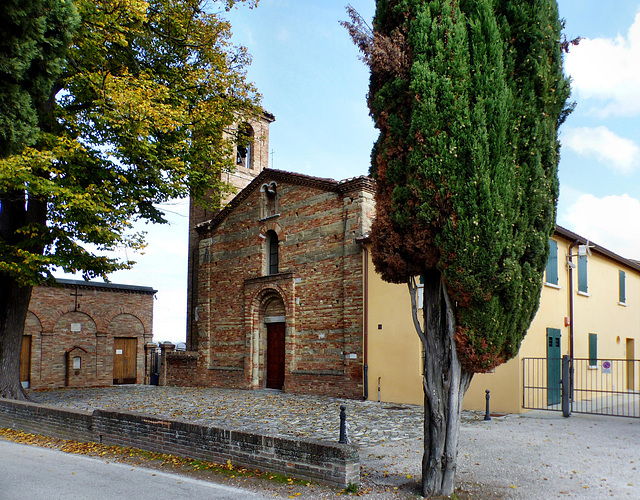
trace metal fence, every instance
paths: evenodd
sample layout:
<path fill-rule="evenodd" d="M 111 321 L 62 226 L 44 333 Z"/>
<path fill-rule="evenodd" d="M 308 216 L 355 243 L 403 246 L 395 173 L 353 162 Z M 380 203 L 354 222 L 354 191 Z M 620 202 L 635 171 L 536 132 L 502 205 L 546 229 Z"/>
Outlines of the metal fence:
<path fill-rule="evenodd" d="M 560 411 L 560 401 L 556 401 L 555 393 L 560 394 L 561 387 L 558 381 L 557 387 L 554 382 L 550 388 L 549 385 L 548 361 L 554 361 L 553 359 L 547 360 L 547 358 L 523 358 L 523 408 L 528 409 L 542 409 L 547 410 Z M 556 361 L 562 361 L 559 357 Z"/>
<path fill-rule="evenodd" d="M 161 352 L 160 348 L 158 348 L 151 353 L 150 352 L 149 383 L 151 385 L 159 385 L 159 378 L 161 358 Z"/>
<path fill-rule="evenodd" d="M 557 411 L 562 411 L 562 398 L 567 397 L 565 411 L 571 412 L 640 418 L 640 360 L 624 359 L 589 359 L 575 358 L 571 360 L 566 356 L 566 372 L 570 375 L 563 391 L 562 378 L 563 358 L 523 358 L 523 408 Z"/>

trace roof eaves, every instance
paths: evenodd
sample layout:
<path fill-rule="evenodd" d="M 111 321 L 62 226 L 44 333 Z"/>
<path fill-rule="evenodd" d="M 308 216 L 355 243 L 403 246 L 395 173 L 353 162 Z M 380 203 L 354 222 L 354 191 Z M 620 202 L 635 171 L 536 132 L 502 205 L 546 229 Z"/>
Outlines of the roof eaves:
<path fill-rule="evenodd" d="M 121 284 L 100 282 L 94 282 L 90 281 L 56 278 L 56 282 L 64 287 L 76 287 L 88 289 L 104 289 L 114 291 L 148 294 L 154 294 L 158 292 L 154 288 L 146 286 Z"/>
<path fill-rule="evenodd" d="M 371 178 L 367 176 L 361 176 L 342 180 L 338 183 L 340 191 L 342 193 L 355 190 L 366 191 L 372 194 L 375 194 L 375 181 Z"/>
<path fill-rule="evenodd" d="M 557 225 L 555 230 L 555 234 L 571 242 L 576 242 L 580 245 L 585 245 L 588 243 L 592 252 L 596 252 L 610 259 L 634 270 L 640 272 L 640 264 L 636 261 L 625 258 L 611 251 L 606 248 L 594 243 L 580 235 L 569 230 L 561 226 Z"/>

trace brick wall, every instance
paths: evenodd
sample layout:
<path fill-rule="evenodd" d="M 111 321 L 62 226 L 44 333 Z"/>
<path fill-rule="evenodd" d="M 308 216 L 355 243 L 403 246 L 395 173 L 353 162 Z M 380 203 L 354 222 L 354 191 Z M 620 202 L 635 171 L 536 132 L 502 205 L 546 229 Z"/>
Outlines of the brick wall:
<path fill-rule="evenodd" d="M 363 275 L 362 252 L 355 239 L 368 231 L 373 213 L 373 184 L 370 179 L 360 178 L 341 183 L 273 170 L 265 170 L 199 233 L 199 252 L 197 270 L 197 291 L 193 297 L 198 319 L 191 327 L 198 353 L 197 384 L 202 385 L 239 388 L 260 388 L 265 386 L 266 372 L 266 308 L 275 301 L 279 302 L 286 318 L 284 391 L 352 398 L 362 398 Z M 273 230 L 279 239 L 279 273 L 274 275 L 266 275 L 266 234 Z M 277 215 L 265 217 L 263 184 L 277 182 Z"/>
<path fill-rule="evenodd" d="M 62 439 L 70 439 L 83 442 L 94 442 L 96 437 L 93 427 L 93 416 L 91 412 L 79 410 L 68 410 L 27 402 L 0 399 L 0 427 L 12 429 L 34 434 L 39 434 Z"/>
<path fill-rule="evenodd" d="M 34 287 L 25 326 L 25 333 L 31 345 L 29 358 L 22 361 L 30 364 L 28 385 L 34 389 L 112 385 L 114 378 L 114 338 L 135 338 L 135 383 L 144 383 L 145 370 L 144 345 L 152 339 L 153 305 L 154 289 L 147 287 L 96 283 L 70 280 L 59 280 L 60 287 L 46 286 Z M 81 358 L 80 369 L 73 369 L 73 357 Z"/>
<path fill-rule="evenodd" d="M 168 352 L 163 359 L 164 365 L 163 369 L 165 374 L 163 383 L 162 385 L 189 387 L 198 385 L 197 378 L 197 369 L 198 353 L 191 351 L 184 351 L 180 352 Z"/>
<path fill-rule="evenodd" d="M 135 413 L 98 410 L 91 412 L 60 409 L 32 403 L 0 400 L 0 427 L 8 428 L 60 438 L 139 448 L 150 451 L 221 463 L 231 460 L 232 464 L 343 487 L 351 483 L 358 484 L 360 471 L 358 448 L 353 445 L 335 444 L 312 440 L 297 440 L 247 432 L 243 432 L 175 420 L 161 419 Z"/>

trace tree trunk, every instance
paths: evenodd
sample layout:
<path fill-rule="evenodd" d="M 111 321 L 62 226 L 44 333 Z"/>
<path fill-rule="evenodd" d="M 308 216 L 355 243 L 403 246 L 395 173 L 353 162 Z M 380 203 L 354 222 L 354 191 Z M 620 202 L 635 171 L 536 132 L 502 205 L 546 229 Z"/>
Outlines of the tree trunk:
<path fill-rule="evenodd" d="M 440 272 L 430 271 L 424 275 L 424 333 L 421 337 L 425 353 L 423 380 L 424 398 L 424 451 L 422 473 L 422 495 L 426 497 L 436 495 L 450 496 L 454 492 L 459 428 L 463 397 L 469 386 L 473 374 L 462 370 L 457 353 L 454 340 L 455 324 L 454 310 L 441 279 Z"/>
<path fill-rule="evenodd" d="M 14 265 L 18 270 L 14 274 L 0 273 L 0 398 L 28 399 L 20 383 L 20 365 L 23 331 L 31 297 L 32 286 L 17 281 L 15 275 L 21 274 L 20 263 L 10 262 L 17 257 L 7 250 L 9 270 Z M 46 222 L 46 203 L 33 197 L 28 198 L 24 189 L 4 192 L 0 201 L 0 241 L 4 250 L 11 247 L 26 250 L 26 255 L 30 252 L 41 254 L 44 248 L 40 237 L 32 240 L 18 230 L 30 222 L 44 226 Z"/>
<path fill-rule="evenodd" d="M 12 399 L 28 399 L 22 387 L 20 380 L 20 366 L 22 342 L 25 321 L 30 301 L 32 286 L 19 286 L 14 279 L 0 274 L 0 397 Z"/>

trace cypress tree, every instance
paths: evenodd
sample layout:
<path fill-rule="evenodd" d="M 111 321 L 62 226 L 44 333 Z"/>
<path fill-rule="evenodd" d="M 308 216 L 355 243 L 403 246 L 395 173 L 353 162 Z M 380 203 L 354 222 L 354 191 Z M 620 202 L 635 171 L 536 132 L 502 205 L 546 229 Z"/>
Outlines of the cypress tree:
<path fill-rule="evenodd" d="M 0 5 L 0 17 L 2 24 L 0 42 L 0 158 L 21 152 L 24 146 L 29 146 L 35 144 L 40 132 L 38 121 L 49 101 L 53 84 L 62 71 L 68 46 L 79 22 L 78 13 L 72 0 L 4 0 Z"/>
<path fill-rule="evenodd" d="M 373 149 L 371 173 L 377 179 L 377 214 L 372 228 L 373 260 L 378 272 L 390 283 L 408 283 L 413 303 L 414 323 L 424 347 L 425 429 L 422 494 L 450 495 L 453 491 L 461 401 L 474 373 L 485 372 L 515 356 L 538 306 L 543 274 L 548 252 L 548 239 L 553 229 L 558 191 L 557 166 L 559 158 L 558 128 L 566 115 L 570 84 L 562 72 L 561 28 L 555 0 L 522 0 L 514 3 L 495 0 L 378 0 L 372 34 L 367 38 L 354 20 L 348 27 L 371 70 L 369 106 L 380 135 Z M 423 322 L 417 316 L 416 279 L 419 275 L 424 281 Z"/>

